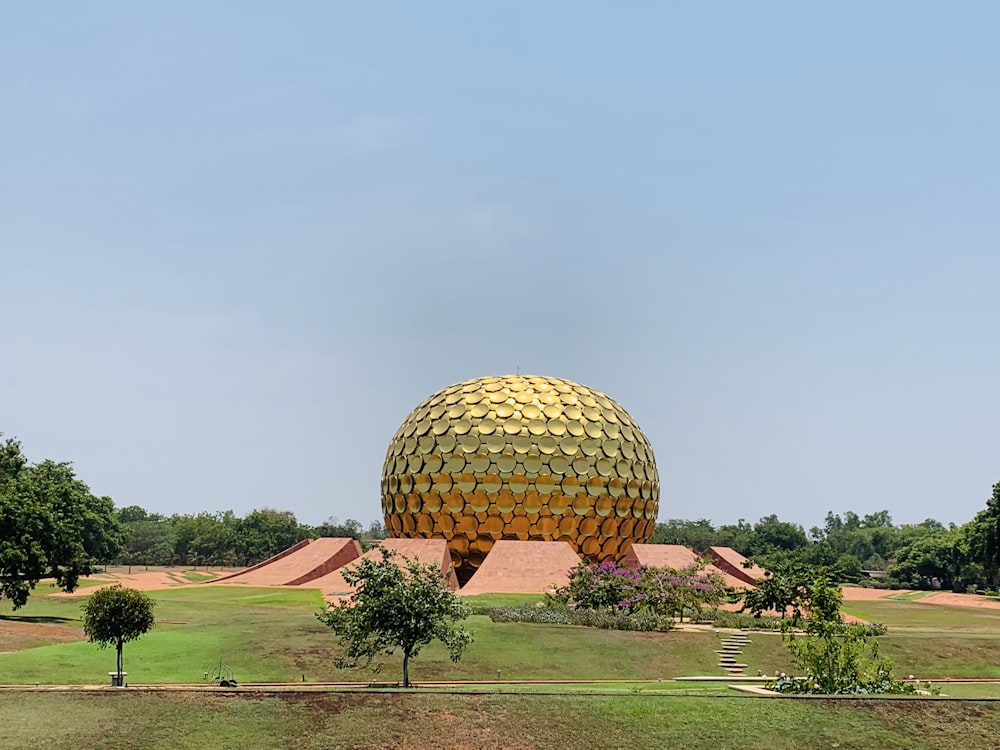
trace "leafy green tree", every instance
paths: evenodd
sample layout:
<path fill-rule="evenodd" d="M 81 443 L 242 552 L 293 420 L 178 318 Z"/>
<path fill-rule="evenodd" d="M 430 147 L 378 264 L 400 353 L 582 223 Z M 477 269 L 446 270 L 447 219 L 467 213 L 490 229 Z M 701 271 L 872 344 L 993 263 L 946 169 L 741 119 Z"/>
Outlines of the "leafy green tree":
<path fill-rule="evenodd" d="M 344 580 L 355 589 L 351 597 L 317 614 L 317 618 L 332 629 L 345 647 L 345 657 L 335 659 L 334 664 L 339 668 L 351 668 L 359 665 L 370 666 L 377 655 L 392 655 L 398 648 L 402 654 L 403 686 L 410 687 L 409 661 L 417 657 L 423 646 L 437 639 L 445 645 L 452 661 L 458 661 L 467 645 L 472 641 L 472 635 L 457 623 L 468 616 L 467 606 L 448 588 L 447 579 L 436 566 L 424 564 L 382 550 L 381 560 L 363 558 L 343 574 Z M 374 666 L 376 672 L 381 669 L 381 663 Z"/>
<path fill-rule="evenodd" d="M 123 669 L 123 645 L 138 638 L 150 630 L 155 623 L 153 611 L 155 603 L 151 597 L 139 591 L 116 584 L 96 591 L 90 595 L 84 606 L 84 631 L 90 641 L 98 644 L 99 648 L 114 646 L 116 650 L 116 669 L 120 686 Z"/>
<path fill-rule="evenodd" d="M 125 523 L 125 542 L 121 557 L 128 565 L 171 565 L 175 538 L 172 526 L 167 521 L 140 520 Z"/>
<path fill-rule="evenodd" d="M 254 510 L 245 517 L 235 522 L 235 533 L 232 538 L 234 550 L 243 564 L 248 565 L 262 561 L 282 551 L 308 537 L 308 530 L 300 526 L 293 513 L 268 508 Z"/>
<path fill-rule="evenodd" d="M 70 464 L 47 461 L 30 466 L 21 454 L 19 442 L 7 440 L 0 447 L 0 595 L 11 600 L 15 609 L 25 604 L 32 590 L 43 577 L 54 577 L 58 586 L 67 591 L 75 590 L 80 577 L 92 573 L 97 562 L 108 561 L 116 557 L 121 545 L 121 530 L 115 517 L 111 498 L 94 496 L 85 483 L 77 479 Z"/>
<path fill-rule="evenodd" d="M 970 542 L 970 551 L 975 561 L 980 563 L 988 576 L 995 581 L 1000 569 L 1000 482 L 993 485 L 991 498 L 987 500 L 986 508 L 978 512 L 972 521 L 972 527 L 969 532 Z"/>
<path fill-rule="evenodd" d="M 842 596 L 840 589 L 823 573 L 817 571 L 812 575 L 808 585 L 810 604 L 810 616 L 805 626 L 806 636 L 800 635 L 787 626 L 783 634 L 783 643 L 792 655 L 795 665 L 806 673 L 804 677 L 795 678 L 783 677 L 770 684 L 773 689 L 790 693 L 861 694 L 911 692 L 911 688 L 892 678 L 892 663 L 879 655 L 878 643 L 865 625 L 843 623 L 840 611 Z"/>

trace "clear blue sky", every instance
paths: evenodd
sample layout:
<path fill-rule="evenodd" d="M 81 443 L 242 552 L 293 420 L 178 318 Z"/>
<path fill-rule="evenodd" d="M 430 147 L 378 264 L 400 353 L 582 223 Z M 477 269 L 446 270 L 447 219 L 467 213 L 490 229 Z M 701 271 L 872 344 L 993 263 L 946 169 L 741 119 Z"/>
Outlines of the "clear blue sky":
<path fill-rule="evenodd" d="M 71 460 L 95 493 L 164 513 L 269 507 L 293 510 L 303 522 L 379 518 L 379 482 L 386 445 L 407 413 L 433 391 L 466 378 L 517 371 L 563 377 L 603 390 L 629 410 L 653 443 L 662 479 L 660 519 L 706 517 L 718 524 L 774 514 L 810 527 L 828 512 L 889 510 L 897 523 L 970 520 L 1000 478 L 1000 7 L 991 2 L 907 2 L 878 3 L 459 3 L 52 2 L 9 6 L 0 20 L 0 431 L 20 439 L 30 460 Z"/>

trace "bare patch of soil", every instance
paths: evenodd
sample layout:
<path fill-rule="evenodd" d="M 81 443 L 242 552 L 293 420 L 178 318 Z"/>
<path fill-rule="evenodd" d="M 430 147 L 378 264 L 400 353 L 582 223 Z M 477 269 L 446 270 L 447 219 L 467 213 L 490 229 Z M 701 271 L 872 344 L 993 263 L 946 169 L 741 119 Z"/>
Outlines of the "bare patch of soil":
<path fill-rule="evenodd" d="M 3 618 L 0 621 L 0 652 L 9 652 L 66 642 L 84 640 L 85 637 L 81 628 L 57 623 L 43 623 Z"/>

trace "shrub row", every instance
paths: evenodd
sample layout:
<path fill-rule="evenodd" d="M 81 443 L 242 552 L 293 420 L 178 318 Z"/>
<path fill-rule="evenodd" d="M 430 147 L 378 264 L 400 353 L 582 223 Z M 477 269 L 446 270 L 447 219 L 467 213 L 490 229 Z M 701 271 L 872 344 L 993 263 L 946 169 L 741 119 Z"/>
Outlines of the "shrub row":
<path fill-rule="evenodd" d="M 615 630 L 666 632 L 673 628 L 672 618 L 643 613 L 630 615 L 611 611 L 591 610 L 576 610 L 563 607 L 496 607 L 490 608 L 488 614 L 493 622 L 509 622 L 574 625 Z"/>

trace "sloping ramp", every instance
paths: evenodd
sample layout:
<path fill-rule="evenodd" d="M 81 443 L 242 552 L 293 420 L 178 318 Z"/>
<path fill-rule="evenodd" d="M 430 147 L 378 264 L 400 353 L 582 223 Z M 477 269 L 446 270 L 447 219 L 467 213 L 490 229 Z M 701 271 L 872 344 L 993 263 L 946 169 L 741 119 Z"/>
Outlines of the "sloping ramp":
<path fill-rule="evenodd" d="M 633 543 L 623 561 L 624 566 L 637 567 L 642 566 L 660 568 L 671 568 L 677 570 L 690 567 L 698 564 L 699 558 L 693 550 L 682 545 L 668 544 L 645 544 Z"/>
<path fill-rule="evenodd" d="M 719 546 L 712 546 L 705 554 L 712 559 L 714 565 L 724 572 L 752 586 L 756 586 L 756 581 L 766 577 L 766 571 L 755 564 L 745 568 L 748 559 L 730 547 Z"/>
<path fill-rule="evenodd" d="M 678 570 L 698 564 L 700 560 L 699 556 L 692 550 L 682 545 L 656 544 L 633 544 L 623 561 L 624 565 L 634 567 L 670 568 Z M 726 586 L 737 589 L 752 588 L 752 584 L 748 584 L 744 579 L 735 577 L 713 563 L 706 570 L 720 574 Z M 713 558 L 707 558 L 711 563 Z"/>
<path fill-rule="evenodd" d="M 381 549 L 389 550 L 399 556 L 425 564 L 437 565 L 442 573 L 448 576 L 450 588 L 456 589 L 458 585 L 446 539 L 412 539 L 390 538 L 381 541 L 379 546 L 364 553 L 361 558 L 381 561 Z M 322 589 L 324 596 L 328 602 L 335 603 L 349 597 L 353 588 L 343 579 L 343 571 L 358 563 L 352 562 L 347 565 L 297 586 Z"/>
<path fill-rule="evenodd" d="M 566 541 L 534 541 L 498 540 L 494 544 L 481 565 L 458 594 L 464 596 L 488 593 L 513 593 L 540 594 L 567 584 L 569 580 L 568 571 L 581 563 L 579 556 Z"/>
<path fill-rule="evenodd" d="M 361 548 L 356 540 L 349 538 L 324 538 L 304 540 L 285 551 L 259 564 L 227 577 L 210 582 L 210 584 L 257 586 L 271 586 L 288 585 L 293 582 L 304 582 L 324 575 L 361 556 Z"/>

